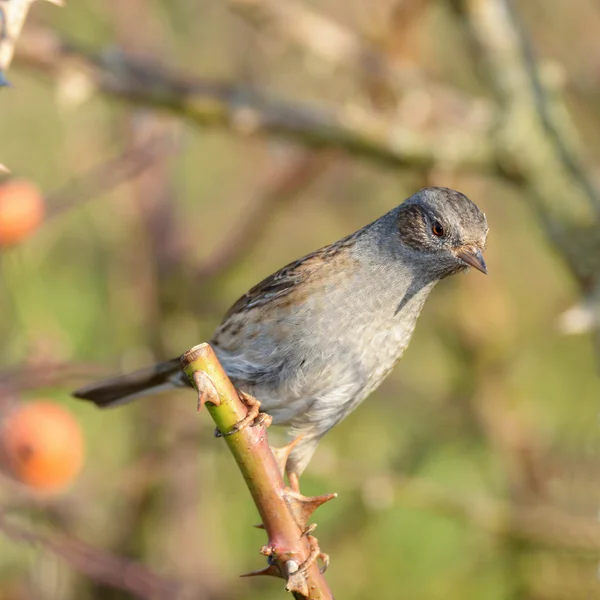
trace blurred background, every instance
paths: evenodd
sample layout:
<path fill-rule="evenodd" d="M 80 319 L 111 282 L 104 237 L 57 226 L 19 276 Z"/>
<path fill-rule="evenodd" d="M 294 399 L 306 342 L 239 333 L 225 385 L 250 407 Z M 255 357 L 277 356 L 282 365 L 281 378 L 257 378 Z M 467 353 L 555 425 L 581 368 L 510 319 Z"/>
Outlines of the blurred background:
<path fill-rule="evenodd" d="M 165 598 L 268 600 L 285 596 L 283 581 L 268 578 L 238 579 L 238 575 L 264 566 L 257 512 L 224 443 L 212 437 L 213 425 L 190 391 L 164 395 L 105 412 L 70 397 L 71 389 L 95 379 L 175 356 L 209 337 L 227 308 L 253 284 L 290 261 L 360 228 L 427 184 L 462 190 L 486 212 L 490 227 L 487 278 L 475 272 L 441 282 L 428 301 L 406 356 L 379 390 L 323 440 L 303 479 L 303 493 L 340 493 L 315 514 L 321 548 L 332 556 L 326 577 L 338 599 L 600 599 L 597 574 L 600 563 L 600 441 L 598 423 L 597 281 L 600 274 L 600 109 L 600 4 L 591 0 L 558 1 L 446 0 L 251 0 L 217 1 L 82 0 L 59 7 L 42 2 L 33 3 L 6 76 L 14 87 L 0 90 L 0 162 L 12 171 L 0 180 L 0 391 L 5 474 L 0 481 L 0 600 Z M 16 231 L 1 218 L 19 212 Z M 16 436 L 16 418 L 32 406 Z M 39 446 L 48 437 L 50 459 Z"/>

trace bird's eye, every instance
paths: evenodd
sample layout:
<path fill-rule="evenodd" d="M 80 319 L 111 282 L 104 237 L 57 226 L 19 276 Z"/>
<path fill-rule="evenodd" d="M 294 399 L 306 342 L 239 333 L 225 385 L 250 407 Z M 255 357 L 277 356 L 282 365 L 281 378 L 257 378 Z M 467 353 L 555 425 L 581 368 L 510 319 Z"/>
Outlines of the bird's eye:
<path fill-rule="evenodd" d="M 432 232 L 435 236 L 439 237 L 443 237 L 445 233 L 445 232 L 444 228 L 440 222 L 436 221 L 435 221 L 432 226 Z"/>

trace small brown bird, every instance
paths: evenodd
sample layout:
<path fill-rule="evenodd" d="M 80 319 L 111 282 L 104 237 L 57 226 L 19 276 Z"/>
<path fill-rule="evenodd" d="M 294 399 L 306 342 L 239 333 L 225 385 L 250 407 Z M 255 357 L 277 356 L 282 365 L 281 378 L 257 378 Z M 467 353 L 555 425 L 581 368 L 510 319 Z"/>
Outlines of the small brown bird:
<path fill-rule="evenodd" d="M 482 253 L 485 247 L 488 230 L 485 215 L 464 194 L 445 188 L 425 188 L 374 222 L 338 241 L 287 265 L 251 289 L 230 308 L 210 342 L 229 377 L 239 390 L 258 399 L 262 410 L 273 416 L 273 423 L 287 425 L 290 438 L 301 437 L 288 459 L 286 470 L 291 484 L 297 487 L 298 478 L 309 462 L 320 439 L 376 389 L 398 361 L 407 347 L 426 298 L 439 280 L 472 267 L 487 273 Z M 114 406 L 154 392 L 190 385 L 177 358 L 133 373 L 81 388 L 73 395 L 92 401 L 100 407 Z"/>

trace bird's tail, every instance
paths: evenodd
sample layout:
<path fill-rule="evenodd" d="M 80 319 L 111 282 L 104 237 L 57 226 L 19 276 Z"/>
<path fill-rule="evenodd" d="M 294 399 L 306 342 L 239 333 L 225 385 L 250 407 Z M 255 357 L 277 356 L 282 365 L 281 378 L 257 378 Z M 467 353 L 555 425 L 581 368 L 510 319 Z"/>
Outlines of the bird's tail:
<path fill-rule="evenodd" d="M 182 387 L 191 385 L 181 369 L 180 360 L 178 358 L 159 363 L 153 366 L 138 370 L 131 373 L 105 380 L 83 387 L 73 392 L 75 397 L 91 401 L 101 408 L 112 407 L 129 402 L 137 398 L 176 387 Z"/>

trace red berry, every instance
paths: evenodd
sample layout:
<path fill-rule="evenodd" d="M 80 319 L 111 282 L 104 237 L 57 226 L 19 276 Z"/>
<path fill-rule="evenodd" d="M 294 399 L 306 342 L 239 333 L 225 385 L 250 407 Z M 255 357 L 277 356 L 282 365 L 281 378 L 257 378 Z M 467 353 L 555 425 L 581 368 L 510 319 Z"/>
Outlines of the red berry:
<path fill-rule="evenodd" d="M 0 246 L 6 246 L 18 243 L 38 228 L 44 219 L 45 209 L 44 197 L 36 186 L 30 181 L 23 179 L 11 179 L 0 185 Z"/>
<path fill-rule="evenodd" d="M 0 426 L 0 454 L 3 466 L 10 475 L 26 485 L 39 491 L 55 491 L 64 487 L 73 480 L 82 467 L 84 454 L 83 436 L 78 421 L 65 409 L 56 403 L 39 400 L 20 405 L 5 416 Z"/>

